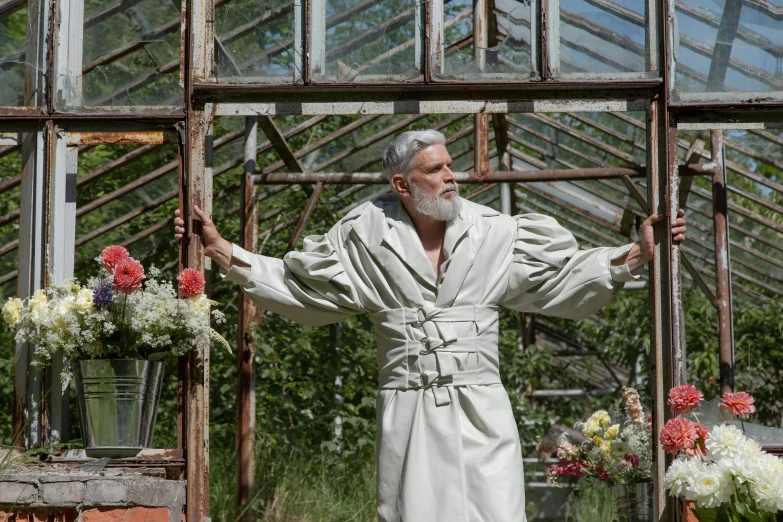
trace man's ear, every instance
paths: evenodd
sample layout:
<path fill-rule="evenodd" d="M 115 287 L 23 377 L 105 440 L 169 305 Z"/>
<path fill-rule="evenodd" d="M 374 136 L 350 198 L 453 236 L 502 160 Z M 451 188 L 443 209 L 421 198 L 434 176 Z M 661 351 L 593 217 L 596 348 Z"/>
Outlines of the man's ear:
<path fill-rule="evenodd" d="M 409 195 L 410 193 L 408 183 L 402 175 L 398 173 L 399 174 L 394 174 L 391 180 L 391 184 L 398 194 L 402 196 Z"/>

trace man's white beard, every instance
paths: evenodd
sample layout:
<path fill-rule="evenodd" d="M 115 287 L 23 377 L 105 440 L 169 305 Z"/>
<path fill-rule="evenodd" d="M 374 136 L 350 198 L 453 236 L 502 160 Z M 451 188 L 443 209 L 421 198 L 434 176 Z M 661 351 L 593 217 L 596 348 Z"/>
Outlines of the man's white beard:
<path fill-rule="evenodd" d="M 414 209 L 424 215 L 429 216 L 436 220 L 450 222 L 457 218 L 461 209 L 461 199 L 459 198 L 458 187 L 456 183 L 449 183 L 437 196 L 433 196 L 423 191 L 414 183 L 410 183 L 412 202 Z M 450 199 L 446 199 L 442 197 L 443 193 L 451 189 L 456 190 Z"/>

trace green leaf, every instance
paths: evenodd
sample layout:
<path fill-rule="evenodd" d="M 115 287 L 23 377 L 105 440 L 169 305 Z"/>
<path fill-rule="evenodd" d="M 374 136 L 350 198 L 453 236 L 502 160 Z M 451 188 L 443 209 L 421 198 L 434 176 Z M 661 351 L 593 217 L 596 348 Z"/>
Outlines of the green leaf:
<path fill-rule="evenodd" d="M 694 513 L 700 522 L 717 522 L 718 508 L 701 508 L 694 505 L 692 509 Z"/>

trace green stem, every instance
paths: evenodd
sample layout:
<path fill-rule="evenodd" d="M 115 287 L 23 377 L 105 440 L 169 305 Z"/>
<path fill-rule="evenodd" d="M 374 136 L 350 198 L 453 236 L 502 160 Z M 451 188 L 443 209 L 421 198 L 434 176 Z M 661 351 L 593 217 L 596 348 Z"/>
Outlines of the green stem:
<path fill-rule="evenodd" d="M 118 357 L 122 356 L 121 355 L 122 349 L 124 349 L 126 340 L 124 335 L 125 331 L 125 314 L 127 298 L 127 294 L 123 294 L 123 303 L 121 319 L 120 340 L 118 351 Z"/>

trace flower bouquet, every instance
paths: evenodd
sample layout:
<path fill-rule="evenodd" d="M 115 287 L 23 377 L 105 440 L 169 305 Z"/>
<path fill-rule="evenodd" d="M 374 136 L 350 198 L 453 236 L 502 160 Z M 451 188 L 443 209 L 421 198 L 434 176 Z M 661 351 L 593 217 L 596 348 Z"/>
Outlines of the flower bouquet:
<path fill-rule="evenodd" d="M 615 423 L 607 411 L 597 410 L 586 422 L 577 422 L 573 427 L 582 434 L 583 440 L 574 445 L 563 433 L 557 441 L 546 440 L 536 448 L 543 453 L 556 452 L 560 461 L 550 467 L 550 478 L 556 484 L 575 477 L 604 482 L 612 489 L 618 514 L 622 520 L 652 520 L 652 485 L 651 481 L 652 463 L 651 425 L 649 416 L 644 413 L 638 394 L 634 389 L 625 387 L 623 391 L 626 420 Z"/>
<path fill-rule="evenodd" d="M 63 382 L 73 374 L 82 423 L 83 442 L 93 456 L 127 456 L 150 444 L 160 392 L 160 383 L 165 361 L 183 355 L 203 342 L 217 341 L 229 350 L 231 345 L 209 325 L 210 314 L 217 324 L 226 321 L 222 313 L 209 307 L 218 304 L 204 296 L 204 278 L 198 270 L 186 269 L 178 276 L 178 288 L 160 278 L 160 271 L 150 266 L 149 279 L 142 265 L 121 246 L 109 246 L 96 259 L 101 265 L 101 274 L 83 286 L 74 279 L 38 291 L 25 301 L 11 297 L 2 308 L 3 319 L 16 330 L 15 341 L 28 343 L 34 347 L 32 364 L 41 367 L 48 365 L 56 353 L 64 356 Z"/>
<path fill-rule="evenodd" d="M 61 353 L 70 360 L 99 359 L 134 359 L 157 360 L 181 355 L 194 348 L 200 340 L 215 340 L 230 350 L 230 344 L 209 325 L 210 313 L 217 324 L 226 321 L 221 311 L 209 309 L 217 303 L 203 295 L 204 279 L 198 270 L 186 269 L 178 276 L 178 292 L 171 283 L 160 279 L 160 271 L 153 266 L 149 271 L 149 280 L 143 266 L 129 255 L 125 247 L 109 246 L 95 259 L 103 265 L 101 277 L 91 279 L 85 287 L 74 280 L 52 285 L 48 290 L 39 290 L 25 301 L 10 297 L 3 307 L 3 318 L 12 327 L 17 327 L 16 341 L 29 343 L 34 346 L 33 365 L 46 367 L 54 354 Z"/>
<path fill-rule="evenodd" d="M 670 389 L 668 402 L 675 417 L 666 423 L 660 434 L 660 442 L 666 452 L 676 456 L 665 476 L 664 487 L 671 495 L 694 502 L 693 512 L 701 522 L 775 522 L 777 513 L 783 511 L 783 460 L 762 451 L 760 445 L 744 435 L 744 420 L 755 411 L 754 399 L 745 392 L 725 393 L 719 406 L 739 419 L 742 430 L 733 424 L 722 423 L 709 429 L 699 421 L 695 409 L 703 400 L 703 394 L 689 383 Z M 689 413 L 693 420 L 686 417 Z"/>
<path fill-rule="evenodd" d="M 566 435 L 562 434 L 556 443 L 546 440 L 536 448 L 541 452 L 556 452 L 560 462 L 551 466 L 550 477 L 554 483 L 558 483 L 570 477 L 591 477 L 612 485 L 647 482 L 651 480 L 652 459 L 651 446 L 651 427 L 640 403 L 638 392 L 631 388 L 623 388 L 626 418 L 622 423 L 614 423 L 607 411 L 602 410 L 596 411 L 586 422 L 578 422 L 573 426 L 585 437 L 578 445 L 569 441 Z"/>

